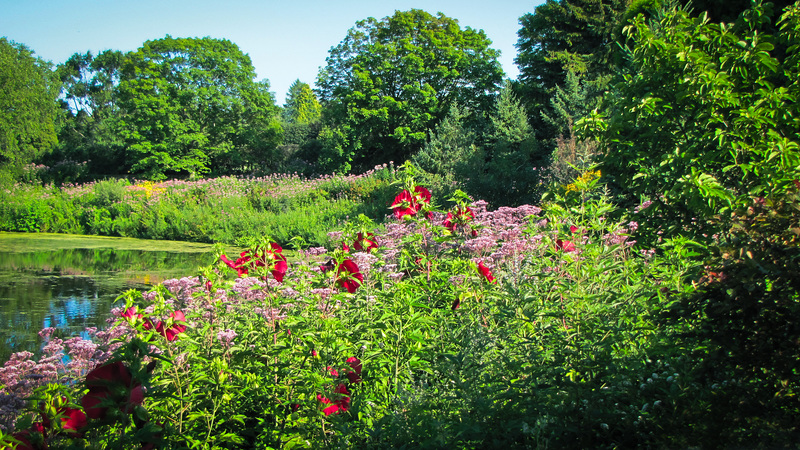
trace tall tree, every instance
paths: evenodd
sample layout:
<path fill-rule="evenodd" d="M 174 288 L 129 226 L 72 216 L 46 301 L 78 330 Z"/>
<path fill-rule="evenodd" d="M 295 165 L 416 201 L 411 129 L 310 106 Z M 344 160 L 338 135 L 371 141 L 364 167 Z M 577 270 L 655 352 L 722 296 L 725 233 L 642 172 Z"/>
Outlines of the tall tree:
<path fill-rule="evenodd" d="M 349 143 L 334 153 L 341 155 L 341 165 L 349 165 L 350 159 L 359 165 L 405 160 L 415 153 L 424 143 L 430 130 L 445 116 L 454 102 L 469 109 L 488 110 L 504 75 L 497 59 L 500 52 L 490 48 L 491 42 L 482 31 L 460 27 L 457 21 L 440 13 L 435 17 L 426 12 L 414 9 L 379 20 L 371 18 L 358 22 L 341 43 L 330 51 L 326 67 L 320 72 L 317 83 L 321 100 L 326 104 L 328 125 L 348 129 Z"/>
<path fill-rule="evenodd" d="M 95 57 L 89 52 L 83 54 L 77 53 L 58 66 L 56 73 L 62 82 L 61 105 L 63 112 L 58 134 L 59 144 L 53 153 L 42 161 L 50 165 L 53 179 L 60 182 L 74 182 L 90 177 L 119 174 L 124 165 L 124 147 L 114 131 L 114 126 L 118 111 L 115 101 L 115 90 L 119 82 L 121 66 L 125 55 L 118 51 L 106 50 Z"/>
<path fill-rule="evenodd" d="M 50 64 L 35 56 L 33 52 L 24 45 L 15 43 L 3 37 L 0 41 L 0 170 L 8 174 L 12 174 L 24 165 L 51 150 L 57 142 L 55 124 L 57 113 L 57 100 L 59 84 L 52 71 Z"/>
<path fill-rule="evenodd" d="M 302 82 L 298 79 L 293 82 L 288 91 L 286 101 L 284 108 L 284 120 L 290 123 L 307 124 L 321 119 L 322 108 L 310 86 L 306 83 Z"/>
<path fill-rule="evenodd" d="M 266 153 L 274 152 L 282 136 L 277 121 L 278 110 L 267 82 L 254 82 L 255 72 L 249 57 L 229 40 L 207 38 L 167 38 L 145 42 L 142 48 L 127 55 L 118 90 L 118 103 L 120 110 L 119 130 L 128 147 L 131 172 L 153 178 L 162 178 L 168 175 L 199 175 L 214 170 L 223 173 L 245 169 L 250 165 L 268 160 Z"/>
<path fill-rule="evenodd" d="M 567 82 L 567 76 L 570 71 L 599 94 L 607 87 L 614 69 L 611 59 L 615 33 L 619 21 L 624 13 L 627 2 L 623 0 L 548 0 L 530 13 L 520 18 L 521 28 L 518 32 L 518 55 L 515 61 L 520 71 L 518 90 L 529 111 L 532 124 L 540 138 L 553 138 L 559 135 L 558 131 L 542 118 L 542 114 L 552 116 L 554 112 L 550 100 L 557 86 L 564 86 Z"/>

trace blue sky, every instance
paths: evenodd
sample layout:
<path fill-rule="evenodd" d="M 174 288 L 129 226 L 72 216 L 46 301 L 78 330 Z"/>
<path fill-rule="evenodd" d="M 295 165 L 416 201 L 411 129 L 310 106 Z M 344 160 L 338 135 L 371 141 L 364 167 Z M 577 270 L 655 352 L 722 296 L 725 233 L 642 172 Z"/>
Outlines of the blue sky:
<path fill-rule="evenodd" d="M 313 86 L 319 68 L 324 65 L 330 48 L 340 43 L 355 22 L 369 17 L 382 18 L 392 15 L 395 10 L 421 9 L 433 14 L 440 12 L 459 21 L 462 28 L 482 29 L 493 42 L 492 47 L 502 52 L 500 60 L 507 77 L 516 78 L 519 72 L 514 64 L 519 18 L 533 9 L 544 0 L 400 0 L 386 1 L 364 0 L 332 1 L 214 0 L 0 0 L 0 35 L 29 47 L 39 56 L 54 63 L 62 63 L 74 53 L 90 51 L 94 54 L 107 49 L 130 51 L 138 48 L 147 40 L 162 38 L 168 34 L 174 37 L 202 37 L 225 38 L 235 43 L 251 57 L 259 79 L 268 78 L 279 105 L 283 105 L 287 89 L 296 78 Z"/>

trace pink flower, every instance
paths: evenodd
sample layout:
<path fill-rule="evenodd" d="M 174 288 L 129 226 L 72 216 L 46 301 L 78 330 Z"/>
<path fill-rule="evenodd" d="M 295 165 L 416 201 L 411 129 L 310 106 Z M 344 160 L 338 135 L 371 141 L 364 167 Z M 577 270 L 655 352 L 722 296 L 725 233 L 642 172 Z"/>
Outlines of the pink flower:
<path fill-rule="evenodd" d="M 478 265 L 478 270 L 481 275 L 490 283 L 495 283 L 496 285 L 496 280 L 493 276 L 491 270 L 487 267 L 481 262 L 479 262 Z"/>
<path fill-rule="evenodd" d="M 359 268 L 354 261 L 347 259 L 340 264 L 337 270 L 336 284 L 341 287 L 345 288 L 351 294 L 355 292 L 363 283 L 363 274 L 359 272 Z"/>

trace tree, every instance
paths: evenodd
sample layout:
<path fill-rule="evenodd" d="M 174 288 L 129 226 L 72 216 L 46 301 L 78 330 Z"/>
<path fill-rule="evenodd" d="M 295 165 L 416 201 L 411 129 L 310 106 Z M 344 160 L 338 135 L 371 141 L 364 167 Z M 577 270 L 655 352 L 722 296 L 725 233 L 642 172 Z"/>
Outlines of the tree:
<path fill-rule="evenodd" d="M 491 123 L 486 137 L 485 152 L 486 157 L 485 172 L 481 177 L 477 177 L 478 185 L 470 190 L 486 199 L 491 203 L 509 205 L 537 202 L 540 175 L 549 162 L 549 153 L 543 150 L 536 138 L 529 123 L 525 109 L 513 93 L 511 86 L 508 82 L 497 98 L 495 110 L 490 117 Z"/>
<path fill-rule="evenodd" d="M 12 174 L 42 155 L 50 151 L 57 142 L 55 123 L 57 116 L 57 100 L 59 84 L 50 68 L 51 64 L 34 56 L 33 52 L 24 45 L 15 43 L 3 37 L 0 41 L 0 170 L 8 174 Z"/>
<path fill-rule="evenodd" d="M 369 18 L 356 24 L 341 43 L 330 51 L 326 66 L 318 76 L 318 92 L 327 112 L 326 121 L 331 127 L 348 127 L 350 139 L 349 147 L 338 153 L 343 157 L 352 157 L 355 164 L 362 166 L 391 161 L 404 161 L 422 147 L 429 133 L 446 114 L 453 103 L 475 110 L 488 110 L 503 76 L 497 57 L 499 52 L 490 48 L 491 41 L 482 32 L 469 28 L 461 29 L 457 21 L 440 13 L 435 17 L 421 10 L 410 10 L 379 20 Z M 340 165 L 349 165 L 350 161 L 341 161 Z"/>
<path fill-rule="evenodd" d="M 314 93 L 307 83 L 302 83 L 298 78 L 290 87 L 287 94 L 287 98 L 284 107 L 284 120 L 289 123 L 308 124 L 320 120 L 321 116 L 322 108 Z"/>
<path fill-rule="evenodd" d="M 550 100 L 557 86 L 565 86 L 568 73 L 574 73 L 597 97 L 605 90 L 615 70 L 612 59 L 615 40 L 614 32 L 620 19 L 625 11 L 626 2 L 621 0 L 548 0 L 530 13 L 520 18 L 521 28 L 518 32 L 518 55 L 515 61 L 520 71 L 517 89 L 527 108 L 538 137 L 545 139 L 558 138 L 559 132 L 543 119 L 543 115 L 553 116 L 553 112 Z"/>
<path fill-rule="evenodd" d="M 118 129 L 128 148 L 130 172 L 155 179 L 170 175 L 199 175 L 213 171 L 220 173 L 251 169 L 270 160 L 281 138 L 281 128 L 277 122 L 278 110 L 266 81 L 254 82 L 255 72 L 249 57 L 229 40 L 207 38 L 166 38 L 145 42 L 142 48 L 126 56 L 118 89 L 118 102 L 120 113 Z"/>
<path fill-rule="evenodd" d="M 94 57 L 90 51 L 84 54 L 76 53 L 57 67 L 56 73 L 62 84 L 60 100 L 62 112 L 58 134 L 59 144 L 52 153 L 41 160 L 51 167 L 51 177 L 58 182 L 73 182 L 104 175 L 118 175 L 125 164 L 123 143 L 118 139 L 114 126 L 119 111 L 115 101 L 115 90 L 120 80 L 120 71 L 124 57 L 123 52 L 107 50 Z"/>
<path fill-rule="evenodd" d="M 483 168 L 483 154 L 477 143 L 477 134 L 466 125 L 468 115 L 466 111 L 454 104 L 445 118 L 438 124 L 428 140 L 421 150 L 412 156 L 411 161 L 421 169 L 440 178 L 443 185 L 459 185 L 472 178 L 479 176 Z"/>
<path fill-rule="evenodd" d="M 702 240 L 729 229 L 731 213 L 738 207 L 747 208 L 755 196 L 778 202 L 800 177 L 800 164 L 797 95 L 797 42 L 789 39 L 791 28 L 777 35 L 777 41 L 793 42 L 788 53 L 773 52 L 776 37 L 761 32 L 761 27 L 772 26 L 764 8 L 759 5 L 743 14 L 738 24 L 713 24 L 705 17 L 692 17 L 685 9 L 673 8 L 657 15 L 657 20 L 646 22 L 643 16 L 636 17 L 628 31 L 635 45 L 631 54 L 630 71 L 612 90 L 608 117 L 594 116 L 585 121 L 604 146 L 602 168 L 604 177 L 634 203 L 645 197 L 653 202 L 651 212 L 663 215 L 657 223 L 666 235 L 683 234 Z"/>

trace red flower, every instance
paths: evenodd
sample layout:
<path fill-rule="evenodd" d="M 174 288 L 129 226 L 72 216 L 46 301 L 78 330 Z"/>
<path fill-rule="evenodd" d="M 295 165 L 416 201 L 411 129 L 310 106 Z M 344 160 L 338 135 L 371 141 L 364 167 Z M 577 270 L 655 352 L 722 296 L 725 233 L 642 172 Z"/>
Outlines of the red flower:
<path fill-rule="evenodd" d="M 391 206 L 394 211 L 395 217 L 400 220 L 407 216 L 414 216 L 422 209 L 423 203 L 429 204 L 431 200 L 431 195 L 427 188 L 420 186 L 415 186 L 412 193 L 405 189 L 401 193 L 396 196 L 394 201 Z"/>
<path fill-rule="evenodd" d="M 576 251 L 576 247 L 575 246 L 571 241 L 558 239 L 556 241 L 556 247 L 558 250 L 562 250 L 565 252 L 571 252 Z"/>
<path fill-rule="evenodd" d="M 71 408 L 63 408 L 64 417 L 61 418 L 62 426 L 64 430 L 74 434 L 79 434 L 79 430 L 83 429 L 88 424 L 87 415 L 82 410 Z"/>
<path fill-rule="evenodd" d="M 459 207 L 455 209 L 455 214 L 452 212 L 448 212 L 447 216 L 443 222 L 443 226 L 447 228 L 453 233 L 458 226 L 464 226 L 470 221 L 474 220 L 474 214 L 471 208 L 467 207 L 463 208 Z"/>
<path fill-rule="evenodd" d="M 184 313 L 178 309 L 169 315 L 173 320 L 173 325 L 166 329 L 163 322 L 159 321 L 155 327 L 157 332 L 166 338 L 169 342 L 176 340 L 179 334 L 185 332 L 186 328 L 185 322 L 186 322 Z"/>
<path fill-rule="evenodd" d="M 317 400 L 324 404 L 330 405 L 323 409 L 323 413 L 327 416 L 341 412 L 347 412 L 349 408 L 351 399 L 348 395 L 349 393 L 344 384 L 339 384 L 334 392 L 342 395 L 337 401 L 333 401 L 321 395 L 317 394 Z"/>
<path fill-rule="evenodd" d="M 282 247 L 276 243 L 271 243 L 269 248 L 261 251 L 258 249 L 245 251 L 240 253 L 240 257 L 235 261 L 231 261 L 226 255 L 222 254 L 220 258 L 223 262 L 236 271 L 239 277 L 245 276 L 249 274 L 249 269 L 257 267 L 266 267 L 268 262 L 274 278 L 281 283 L 288 269 L 288 264 L 286 258 L 282 254 Z"/>
<path fill-rule="evenodd" d="M 35 426 L 38 424 L 33 424 L 34 426 L 34 430 L 24 430 L 13 434 L 12 437 L 18 441 L 18 443 L 9 448 L 11 449 L 16 450 L 45 450 L 48 448 L 47 444 L 44 440 L 44 436 L 42 431 L 39 431 Z M 34 434 L 39 435 L 31 439 Z M 39 423 L 39 427 L 42 427 Z"/>
<path fill-rule="evenodd" d="M 370 252 L 373 250 L 377 250 L 378 246 L 374 240 L 374 233 L 367 233 L 366 236 L 363 233 L 359 232 L 354 243 L 353 242 L 353 247 L 358 251 L 363 251 Z"/>
<path fill-rule="evenodd" d="M 349 357 L 346 361 L 348 365 L 350 365 L 353 370 L 346 373 L 347 377 L 351 383 L 359 383 L 363 380 L 361 380 L 362 365 L 360 361 L 357 357 Z"/>
<path fill-rule="evenodd" d="M 86 375 L 85 383 L 90 391 L 82 397 L 81 403 L 88 417 L 94 419 L 99 419 L 105 416 L 110 403 L 119 405 L 120 410 L 126 413 L 130 412 L 133 406 L 140 405 L 143 401 L 144 392 L 140 383 L 134 382 L 130 369 L 120 361 L 116 361 L 97 367 Z"/>
<path fill-rule="evenodd" d="M 338 286 L 343 287 L 350 293 L 354 293 L 363 282 L 363 274 L 360 273 L 357 264 L 349 259 L 345 260 L 338 266 L 336 282 Z"/>
<path fill-rule="evenodd" d="M 332 270 L 336 267 L 335 263 L 333 259 L 332 259 L 319 266 L 320 267 L 320 271 L 324 273 L 325 272 Z"/>
<path fill-rule="evenodd" d="M 460 298 L 456 298 L 452 304 L 451 309 L 454 310 L 458 309 L 459 308 L 461 303 L 461 299 Z"/>
<path fill-rule="evenodd" d="M 496 285 L 496 280 L 493 276 L 491 270 L 487 267 L 481 262 L 479 262 L 478 265 L 478 270 L 481 275 L 490 283 L 495 283 Z"/>
<path fill-rule="evenodd" d="M 412 196 L 408 190 L 402 190 L 395 198 L 391 206 L 394 211 L 395 217 L 400 220 L 407 216 L 414 216 L 417 211 L 416 205 Z"/>
<path fill-rule="evenodd" d="M 576 226 L 572 225 L 569 229 L 572 234 L 573 232 L 573 234 L 578 231 L 578 228 Z"/>

